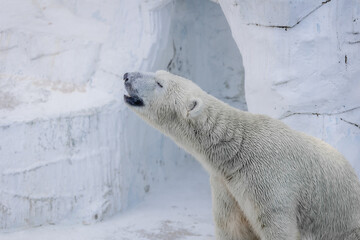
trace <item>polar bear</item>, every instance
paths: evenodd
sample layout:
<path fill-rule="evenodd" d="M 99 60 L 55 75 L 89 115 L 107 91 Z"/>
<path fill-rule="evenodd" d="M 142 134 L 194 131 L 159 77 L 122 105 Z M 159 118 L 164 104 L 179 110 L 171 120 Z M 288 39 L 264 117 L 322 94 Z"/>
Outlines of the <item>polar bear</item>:
<path fill-rule="evenodd" d="M 124 98 L 127 105 L 138 115 L 152 126 L 158 129 L 195 157 L 209 173 L 212 192 L 213 211 L 217 240 L 261 239 L 272 240 L 300 240 L 325 240 L 360 239 L 360 183 L 353 169 L 340 153 L 323 141 L 291 129 L 280 121 L 263 115 L 253 114 L 236 109 L 208 94 L 191 81 L 164 71 L 154 73 L 145 73 L 133 72 L 124 74 L 125 87 L 128 93 Z"/>

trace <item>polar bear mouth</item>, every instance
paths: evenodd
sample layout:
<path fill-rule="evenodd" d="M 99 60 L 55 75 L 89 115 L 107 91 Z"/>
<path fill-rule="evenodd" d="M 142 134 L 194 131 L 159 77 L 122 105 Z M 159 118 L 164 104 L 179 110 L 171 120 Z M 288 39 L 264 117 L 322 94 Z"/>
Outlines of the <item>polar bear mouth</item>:
<path fill-rule="evenodd" d="M 139 97 L 135 95 L 131 96 L 130 94 L 130 96 L 124 95 L 124 101 L 130 105 L 135 106 L 144 106 L 144 104 L 143 100 Z"/>
<path fill-rule="evenodd" d="M 124 78 L 125 83 L 124 81 L 125 88 L 127 92 L 129 95 L 124 94 L 124 101 L 128 104 L 132 106 L 144 106 L 144 101 L 137 95 L 138 91 L 137 90 L 133 88 L 132 83 L 131 83 L 134 76 L 137 76 L 138 78 L 139 73 L 133 76 L 132 75 L 131 73 L 125 73 L 123 78 Z"/>

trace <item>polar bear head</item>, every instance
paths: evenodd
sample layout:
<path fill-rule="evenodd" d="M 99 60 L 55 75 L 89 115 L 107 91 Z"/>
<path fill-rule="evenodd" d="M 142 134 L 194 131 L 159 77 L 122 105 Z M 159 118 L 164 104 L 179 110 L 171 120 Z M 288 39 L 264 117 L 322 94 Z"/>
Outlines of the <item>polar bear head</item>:
<path fill-rule="evenodd" d="M 158 71 L 155 73 L 145 73 L 137 72 L 125 73 L 124 80 L 125 88 L 128 94 L 124 96 L 124 100 L 128 106 L 146 121 L 155 127 L 163 131 L 168 132 L 177 124 L 181 122 L 191 121 L 193 122 L 197 120 L 204 108 L 203 98 L 207 95 L 196 84 L 186 79 L 164 71 Z"/>

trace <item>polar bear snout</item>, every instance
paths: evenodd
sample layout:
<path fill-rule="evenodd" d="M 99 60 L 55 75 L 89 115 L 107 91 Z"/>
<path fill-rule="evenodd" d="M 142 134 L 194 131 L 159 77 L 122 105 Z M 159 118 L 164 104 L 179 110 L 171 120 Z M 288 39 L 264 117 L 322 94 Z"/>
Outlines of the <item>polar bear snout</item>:
<path fill-rule="evenodd" d="M 156 78 L 154 73 L 138 72 L 128 72 L 123 75 L 124 85 L 128 95 L 124 95 L 125 102 L 132 106 L 144 106 L 146 101 L 148 103 L 154 96 L 154 90 L 157 88 L 162 88 L 163 86 L 157 82 Z"/>
<path fill-rule="evenodd" d="M 128 104 L 132 106 L 144 106 L 144 102 L 142 98 L 138 96 L 138 90 L 134 86 L 134 82 L 137 78 L 141 77 L 141 74 L 136 72 L 134 73 L 125 73 L 123 77 L 125 88 L 127 92 L 130 95 L 124 95 L 124 101 Z"/>

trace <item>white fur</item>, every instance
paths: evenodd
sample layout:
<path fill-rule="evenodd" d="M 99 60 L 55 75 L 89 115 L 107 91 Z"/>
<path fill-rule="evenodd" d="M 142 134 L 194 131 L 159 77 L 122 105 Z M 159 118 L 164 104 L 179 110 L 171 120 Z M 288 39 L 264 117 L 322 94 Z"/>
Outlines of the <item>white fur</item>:
<path fill-rule="evenodd" d="M 159 71 L 155 74 L 142 74 L 136 73 L 130 82 L 138 95 L 144 100 L 144 106 L 130 106 L 137 114 L 151 125 L 166 134 L 187 151 L 196 157 L 210 174 L 213 199 L 213 208 L 217 239 L 226 240 L 251 239 L 303 239 L 321 240 L 360 239 L 360 183 L 352 168 L 342 155 L 329 145 L 317 139 L 291 129 L 281 122 L 263 115 L 257 115 L 235 109 L 202 91 L 198 86 L 188 80 L 163 71 Z M 156 87 L 156 82 L 160 82 L 163 88 Z"/>

